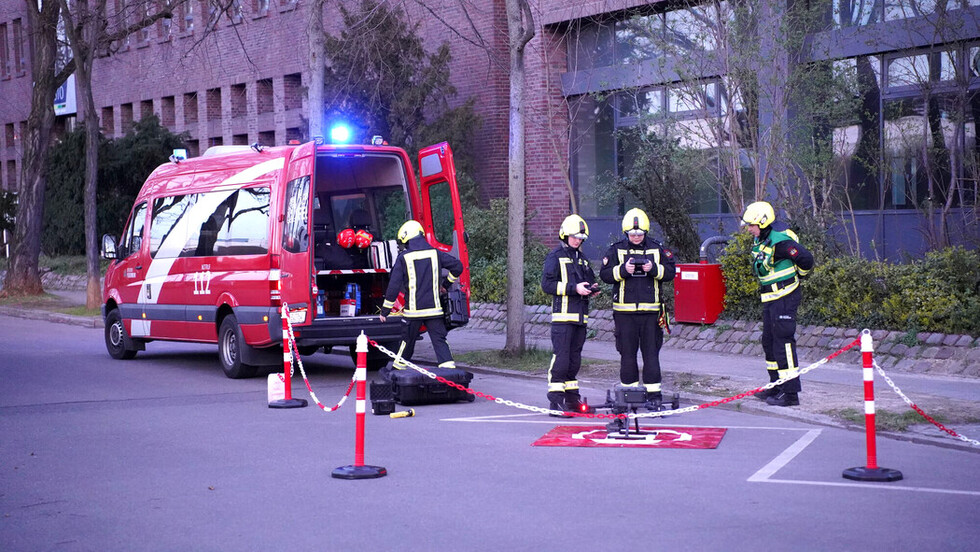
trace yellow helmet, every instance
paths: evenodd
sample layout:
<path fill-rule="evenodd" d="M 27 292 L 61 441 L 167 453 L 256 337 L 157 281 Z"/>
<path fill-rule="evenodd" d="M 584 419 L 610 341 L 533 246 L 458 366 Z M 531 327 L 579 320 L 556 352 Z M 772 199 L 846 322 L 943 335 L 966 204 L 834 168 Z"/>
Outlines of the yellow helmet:
<path fill-rule="evenodd" d="M 773 207 L 768 202 L 760 201 L 748 205 L 743 215 L 742 220 L 742 225 L 758 225 L 761 230 L 769 226 L 775 221 L 775 213 Z"/>
<path fill-rule="evenodd" d="M 417 220 L 407 220 L 399 229 L 397 235 L 398 240 L 403 243 L 407 243 L 409 240 L 418 236 L 424 235 L 424 231 L 422 226 Z"/>
<path fill-rule="evenodd" d="M 629 234 L 638 231 L 645 233 L 649 232 L 650 226 L 650 222 L 648 217 L 640 208 L 633 208 L 626 212 L 622 221 L 622 228 L 623 232 Z"/>
<path fill-rule="evenodd" d="M 569 215 L 562 223 L 559 230 L 559 238 L 564 241 L 569 237 L 575 237 L 584 240 L 588 238 L 588 226 L 582 217 L 575 215 Z"/>

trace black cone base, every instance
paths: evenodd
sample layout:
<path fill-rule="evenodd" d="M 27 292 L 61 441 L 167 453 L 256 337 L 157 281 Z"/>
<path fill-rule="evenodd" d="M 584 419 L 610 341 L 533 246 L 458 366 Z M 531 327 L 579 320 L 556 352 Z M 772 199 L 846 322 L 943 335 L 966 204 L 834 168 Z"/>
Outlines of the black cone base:
<path fill-rule="evenodd" d="M 308 406 L 308 402 L 304 399 L 298 399 L 295 398 L 291 399 L 282 399 L 273 401 L 268 404 L 269 408 L 283 409 L 288 408 L 300 408 Z"/>
<path fill-rule="evenodd" d="M 379 478 L 387 475 L 387 471 L 384 467 L 372 466 L 359 466 L 349 465 L 336 468 L 332 473 L 332 477 L 351 480 L 356 479 L 362 479 Z"/>
<path fill-rule="evenodd" d="M 900 471 L 887 468 L 877 468 L 855 467 L 844 470 L 842 476 L 847 479 L 859 481 L 886 482 L 897 481 L 903 479 L 903 475 Z"/>

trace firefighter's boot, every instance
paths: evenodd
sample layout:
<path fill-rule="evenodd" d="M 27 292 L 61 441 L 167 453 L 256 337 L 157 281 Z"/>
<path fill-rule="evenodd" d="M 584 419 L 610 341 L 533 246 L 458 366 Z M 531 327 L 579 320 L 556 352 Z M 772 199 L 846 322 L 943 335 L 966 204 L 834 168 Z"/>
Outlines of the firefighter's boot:
<path fill-rule="evenodd" d="M 767 404 L 773 406 L 780 406 L 784 407 L 791 406 L 796 406 L 800 404 L 798 395 L 797 393 L 779 392 L 779 393 L 766 399 Z"/>
<path fill-rule="evenodd" d="M 567 407 L 565 399 L 565 393 L 558 391 L 547 392 L 547 397 L 550 403 L 549 410 L 563 412 L 567 411 Z M 551 412 L 548 416 L 557 417 L 563 417 L 563 415 Z"/>

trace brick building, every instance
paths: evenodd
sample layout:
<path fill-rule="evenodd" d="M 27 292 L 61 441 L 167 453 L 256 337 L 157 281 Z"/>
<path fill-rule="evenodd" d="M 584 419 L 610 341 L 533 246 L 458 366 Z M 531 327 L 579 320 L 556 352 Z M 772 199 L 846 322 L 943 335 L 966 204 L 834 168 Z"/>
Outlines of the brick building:
<path fill-rule="evenodd" d="M 527 198 L 534 233 L 551 237 L 573 201 L 592 226 L 596 246 L 617 232 L 618 218 L 629 204 L 599 199 L 609 177 L 622 176 L 626 148 L 616 130 L 645 121 L 636 114 L 667 114 L 691 128 L 698 122 L 726 117 L 726 109 L 739 107 L 716 68 L 697 75 L 701 95 L 714 103 L 697 107 L 676 93 L 689 77 L 665 70 L 671 63 L 640 31 L 710 47 L 694 32 L 697 20 L 723 19 L 728 1 L 689 6 L 666 1 L 610 0 L 531 0 L 536 34 L 527 49 Z M 130 37 L 115 55 L 97 60 L 94 70 L 95 97 L 105 135 L 121 136 L 132 122 L 154 112 L 170 130 L 189 133 L 188 152 L 193 156 L 216 144 L 273 144 L 307 138 L 305 84 L 307 2 L 303 0 L 238 0 L 219 17 L 206 0 L 191 0 L 169 19 Z M 909 28 L 914 22 L 927 20 L 914 0 L 892 0 L 855 4 L 845 0 L 829 0 L 825 26 L 808 37 L 809 43 L 823 46 L 810 59 L 869 64 L 880 91 L 875 109 L 884 114 L 892 107 L 914 103 L 915 71 L 923 66 L 934 89 L 975 106 L 980 88 L 980 0 L 947 0 L 943 16 L 959 22 L 941 37 Z M 453 57 L 451 78 L 461 102 L 472 97 L 483 124 L 476 131 L 475 177 L 485 197 L 501 197 L 507 194 L 508 96 L 505 1 L 388 0 L 403 9 L 431 45 L 448 42 Z M 922 235 L 908 229 L 921 227 L 922 172 L 912 155 L 897 155 L 886 145 L 881 149 L 891 168 L 868 180 L 855 204 L 854 239 L 877 246 L 877 253 L 892 258 L 905 251 L 920 251 L 928 245 Z M 16 190 L 20 167 L 20 133 L 30 107 L 29 31 L 22 3 L 5 1 L 0 9 L 0 179 L 3 189 Z M 976 201 L 976 179 L 969 163 L 961 163 L 953 176 L 967 183 L 954 211 L 955 239 L 967 243 L 977 239 L 977 222 L 968 220 Z M 719 190 L 703 189 L 692 208 L 705 237 L 736 224 Z M 969 160 L 977 153 L 975 122 L 980 110 L 967 108 L 946 119 L 960 125 L 949 131 L 960 159 Z M 774 127 L 792 111 L 785 106 L 759 105 L 760 120 Z M 760 74 L 772 69 L 777 76 L 788 63 L 786 52 L 758 61 Z M 876 131 L 884 142 L 897 132 L 884 115 Z M 331 6 L 323 17 L 327 31 L 335 34 L 339 17 Z M 844 147 L 857 129 L 852 125 L 834 129 Z M 141 3 L 109 1 L 110 15 Z M 778 18 L 780 3 L 763 2 Z M 62 116 L 59 125 L 72 125 L 72 116 Z"/>

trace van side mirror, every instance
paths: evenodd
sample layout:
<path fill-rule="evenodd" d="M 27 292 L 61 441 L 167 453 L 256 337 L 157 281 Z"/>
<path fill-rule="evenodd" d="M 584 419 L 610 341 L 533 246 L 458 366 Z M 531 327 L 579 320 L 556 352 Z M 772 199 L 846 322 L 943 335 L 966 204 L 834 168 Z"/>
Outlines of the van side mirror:
<path fill-rule="evenodd" d="M 101 253 L 103 258 L 111 260 L 117 259 L 117 243 L 115 237 L 106 233 L 102 239 L 102 251 Z"/>
<path fill-rule="evenodd" d="M 469 236 L 468 231 L 465 231 L 464 229 L 463 236 L 463 242 L 466 244 L 468 244 L 469 240 Z"/>

